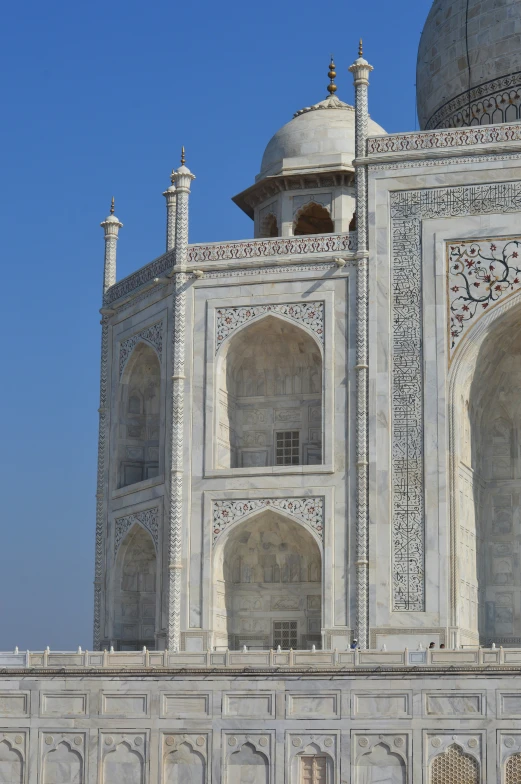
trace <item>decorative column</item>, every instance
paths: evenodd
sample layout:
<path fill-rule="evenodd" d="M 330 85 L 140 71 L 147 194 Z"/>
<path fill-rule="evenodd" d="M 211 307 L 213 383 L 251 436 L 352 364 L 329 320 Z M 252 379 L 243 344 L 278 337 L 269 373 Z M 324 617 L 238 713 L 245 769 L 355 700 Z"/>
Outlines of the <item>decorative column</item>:
<path fill-rule="evenodd" d="M 109 287 L 113 285 L 116 281 L 116 249 L 118 238 L 119 230 L 123 225 L 114 214 L 114 196 L 111 203 L 110 214 L 100 225 L 104 230 L 105 247 L 104 270 L 103 293 L 104 296 Z"/>
<path fill-rule="evenodd" d="M 109 326 L 110 315 L 104 306 L 101 310 L 102 316 L 101 323 L 102 327 L 101 354 L 98 455 L 96 506 L 95 574 L 94 587 L 94 616 L 93 649 L 98 650 L 101 645 L 101 605 L 106 515 L 106 506 L 109 421 L 107 405 L 108 382 Z M 101 226 L 104 230 L 105 246 L 103 292 L 103 307 L 105 303 L 105 296 L 108 289 L 116 281 L 116 249 L 119 231 L 123 225 L 114 214 L 114 198 L 112 198 L 110 213 Z"/>
<path fill-rule="evenodd" d="M 172 338 L 172 410 L 171 455 L 170 507 L 169 516 L 169 580 L 167 648 L 172 651 L 180 650 L 182 567 L 182 532 L 184 465 L 183 457 L 184 449 L 184 417 L 186 289 L 190 276 L 186 274 L 188 235 L 188 215 L 189 197 L 191 182 L 195 177 L 185 165 L 185 156 L 183 147 L 180 166 L 175 173 L 174 179 L 176 190 L 175 281 L 173 309 L 174 319 Z"/>
<path fill-rule="evenodd" d="M 367 225 L 367 170 L 360 160 L 366 157 L 366 144 L 368 125 L 368 95 L 369 75 L 373 68 L 363 57 L 362 42 L 360 40 L 359 57 L 349 69 L 353 75 L 356 95 L 355 104 L 355 143 L 357 167 L 356 172 L 356 203 L 358 252 L 357 277 L 357 394 L 357 537 L 356 569 L 357 573 L 357 606 L 356 635 L 361 649 L 367 649 L 369 641 L 369 526 L 368 487 L 368 305 L 368 248 Z"/>
<path fill-rule="evenodd" d="M 174 170 L 173 170 L 170 177 L 172 185 L 162 194 L 166 199 L 167 218 L 166 231 L 166 251 L 168 252 L 174 249 L 175 245 L 176 229 L 176 193 L 175 180 L 176 174 Z"/>

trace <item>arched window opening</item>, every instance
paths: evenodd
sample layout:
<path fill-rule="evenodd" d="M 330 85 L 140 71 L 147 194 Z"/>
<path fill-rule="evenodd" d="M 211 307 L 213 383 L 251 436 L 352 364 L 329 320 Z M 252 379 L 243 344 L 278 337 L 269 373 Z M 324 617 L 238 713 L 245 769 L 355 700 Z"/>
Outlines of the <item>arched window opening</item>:
<path fill-rule="evenodd" d="M 215 586 L 216 594 L 214 626 L 217 632 L 216 639 L 221 646 L 239 650 L 243 645 L 255 649 L 283 648 L 307 649 L 314 645 L 321 648 L 321 608 L 322 604 L 321 567 L 321 553 L 312 535 L 301 525 L 286 518 L 270 509 L 237 526 L 229 535 L 222 548 L 217 550 L 215 566 Z"/>
<path fill-rule="evenodd" d="M 139 343 L 130 359 L 121 384 L 121 390 L 119 424 L 119 472 L 118 487 L 124 487 L 159 475 L 159 412 L 160 390 L 160 367 L 158 358 L 153 348 L 143 343 Z"/>
<path fill-rule="evenodd" d="M 349 232 L 353 232 L 357 230 L 357 217 L 356 212 L 355 212 L 352 217 L 348 228 Z"/>
<path fill-rule="evenodd" d="M 306 755 L 301 756 L 299 760 L 300 773 L 299 780 L 301 784 L 329 784 L 328 779 L 328 757 L 321 755 Z"/>
<path fill-rule="evenodd" d="M 334 225 L 330 215 L 327 209 L 321 205 L 314 202 L 311 202 L 303 207 L 297 214 L 293 230 L 293 235 L 310 235 L 328 233 L 334 233 Z"/>
<path fill-rule="evenodd" d="M 260 236 L 264 238 L 274 238 L 279 236 L 279 231 L 278 224 L 276 216 L 272 212 L 262 219 L 261 226 L 261 231 Z"/>
<path fill-rule="evenodd" d="M 322 463 L 322 354 L 315 340 L 302 329 L 279 318 L 268 316 L 241 330 L 231 339 L 220 360 L 218 375 L 219 401 L 217 408 L 217 466 L 221 468 L 310 465 Z"/>
<path fill-rule="evenodd" d="M 152 537 L 140 525 L 135 524 L 122 543 L 119 550 L 116 567 L 116 595 L 114 635 L 118 642 L 118 649 L 123 650 L 135 650 L 144 647 L 155 648 L 156 586 L 156 553 Z"/>
<path fill-rule="evenodd" d="M 521 407 L 519 403 L 519 389 L 521 385 L 521 315 L 518 308 L 513 308 L 493 326 L 473 355 L 463 356 L 454 392 L 456 409 L 454 424 L 458 455 L 454 484 L 457 500 L 457 516 L 453 521 L 456 535 L 459 584 L 457 592 L 458 616 L 462 644 L 497 644 L 514 647 L 518 645 L 521 634 L 521 543 L 519 535 L 519 521 L 521 517 L 521 461 L 518 453 L 521 440 Z"/>

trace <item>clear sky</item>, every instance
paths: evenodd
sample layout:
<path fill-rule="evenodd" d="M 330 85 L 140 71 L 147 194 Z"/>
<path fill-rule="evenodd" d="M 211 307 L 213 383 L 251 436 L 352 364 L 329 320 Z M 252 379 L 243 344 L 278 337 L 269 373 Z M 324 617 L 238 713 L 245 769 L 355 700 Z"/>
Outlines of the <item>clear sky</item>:
<path fill-rule="evenodd" d="M 333 53 L 337 68 L 338 97 L 353 102 L 351 76 L 346 70 L 356 56 L 359 36 L 364 38 L 364 54 L 375 67 L 370 90 L 370 115 L 389 132 L 415 129 L 415 67 L 418 42 L 432 0 L 373 0 L 369 3 L 265 0 L 261 3 L 238 0 L 178 2 L 125 0 L 78 2 L 27 2 L 5 4 L 0 32 L 1 103 L 0 148 L 2 187 L 1 231 L 3 368 L 1 388 L 1 448 L 0 649 L 91 647 L 100 332 L 99 314 L 104 242 L 100 224 L 114 194 L 117 215 L 124 224 L 118 247 L 118 279 L 163 253 L 165 232 L 164 191 L 184 143 L 189 167 L 196 175 L 190 205 L 190 242 L 251 237 L 251 222 L 229 199 L 254 181 L 263 151 L 272 134 L 299 109 L 326 97 L 328 58 Z"/>

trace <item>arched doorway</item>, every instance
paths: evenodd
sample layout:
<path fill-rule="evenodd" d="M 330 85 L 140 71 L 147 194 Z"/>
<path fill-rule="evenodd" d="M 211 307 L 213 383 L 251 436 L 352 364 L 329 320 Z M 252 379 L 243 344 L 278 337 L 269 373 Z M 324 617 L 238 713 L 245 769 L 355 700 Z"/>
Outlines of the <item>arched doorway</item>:
<path fill-rule="evenodd" d="M 321 646 L 322 569 L 320 549 L 312 534 L 304 526 L 268 509 L 235 526 L 216 548 L 214 566 L 215 602 L 214 623 L 217 643 L 238 650 L 245 644 L 248 648 L 263 649 L 275 648 L 279 645 L 284 649 L 294 648 L 306 649 L 315 644 L 317 648 Z"/>
<path fill-rule="evenodd" d="M 453 535 L 456 555 L 456 620 L 463 644 L 496 644 L 519 646 L 521 640 L 521 394 L 521 305 L 514 305 L 509 311 L 483 327 L 466 346 L 466 352 L 460 360 L 453 389 L 452 435 L 455 444 L 453 474 L 453 508 L 457 511 Z"/>
<path fill-rule="evenodd" d="M 218 366 L 217 445 L 216 463 L 219 468 L 252 467 L 317 464 L 322 464 L 322 353 L 315 339 L 302 328 L 281 318 L 269 315 L 253 322 L 236 333 L 223 347 Z"/>
<path fill-rule="evenodd" d="M 127 534 L 120 546 L 116 560 L 115 579 L 114 634 L 119 650 L 135 650 L 144 647 L 155 648 L 157 556 L 153 540 L 149 533 L 136 522 Z"/>

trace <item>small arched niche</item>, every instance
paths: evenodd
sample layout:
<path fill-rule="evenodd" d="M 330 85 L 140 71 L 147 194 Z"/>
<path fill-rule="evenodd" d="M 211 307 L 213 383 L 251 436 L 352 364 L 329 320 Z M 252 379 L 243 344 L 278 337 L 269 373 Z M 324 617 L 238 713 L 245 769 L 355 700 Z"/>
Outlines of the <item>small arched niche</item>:
<path fill-rule="evenodd" d="M 455 466 L 454 491 L 458 504 L 456 536 L 459 584 L 456 596 L 458 619 L 462 642 L 489 645 L 493 642 L 517 647 L 521 636 L 521 461 L 519 455 L 521 435 L 521 309 L 518 304 L 490 325 L 481 343 L 469 344 L 469 354 L 465 353 L 458 367 L 457 385 L 454 392 L 455 410 L 453 424 L 458 460 Z"/>
<path fill-rule="evenodd" d="M 239 524 L 230 531 L 221 545 L 216 548 L 214 566 L 214 625 L 217 642 L 232 649 L 239 649 L 245 644 L 248 648 L 265 649 L 278 647 L 306 649 L 315 644 L 318 649 L 321 645 L 321 609 L 322 603 L 321 552 L 313 536 L 304 526 L 268 509 Z"/>
<path fill-rule="evenodd" d="M 218 364 L 217 449 L 216 461 L 219 468 L 310 465 L 322 463 L 322 353 L 314 338 L 301 328 L 282 319 L 269 315 L 240 330 L 223 346 Z"/>
<path fill-rule="evenodd" d="M 46 755 L 43 768 L 43 784 L 83 784 L 84 779 L 83 774 L 83 764 L 82 759 L 79 753 L 71 748 L 67 743 L 61 742 L 56 748 L 52 750 Z"/>
<path fill-rule="evenodd" d="M 329 212 L 324 206 L 315 202 L 310 202 L 300 209 L 295 218 L 293 228 L 293 233 L 295 236 L 302 235 L 309 235 L 330 233 L 334 233 L 334 226 L 333 221 Z"/>
<path fill-rule="evenodd" d="M 143 647 L 154 648 L 155 642 L 157 559 L 154 543 L 149 533 L 136 523 L 130 530 L 121 544 L 116 558 L 115 581 L 114 634 L 119 650 L 135 650 Z"/>
<path fill-rule="evenodd" d="M 144 766 L 142 757 L 126 741 L 119 744 L 116 749 L 112 750 L 105 756 L 103 767 L 103 784 L 121 784 L 122 781 L 126 784 L 144 784 Z"/>
<path fill-rule="evenodd" d="M 357 781 L 361 784 L 378 784 L 385 782 L 389 784 L 406 784 L 406 768 L 403 760 L 399 755 L 392 752 L 387 745 L 383 743 L 379 743 L 367 754 L 360 757 L 357 764 Z"/>
<path fill-rule="evenodd" d="M 125 487 L 159 475 L 159 440 L 160 386 L 160 364 L 155 350 L 148 344 L 141 342 L 135 348 L 127 364 L 122 378 L 119 411 L 119 468 L 118 487 Z"/>

